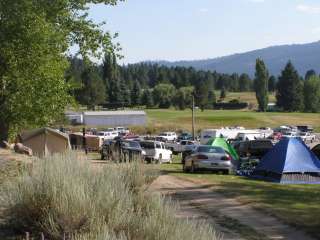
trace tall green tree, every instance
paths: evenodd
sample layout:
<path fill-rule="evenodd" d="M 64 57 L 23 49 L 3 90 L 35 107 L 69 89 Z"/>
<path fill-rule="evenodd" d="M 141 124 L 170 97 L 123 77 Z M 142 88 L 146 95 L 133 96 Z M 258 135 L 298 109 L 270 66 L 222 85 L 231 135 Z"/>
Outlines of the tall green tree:
<path fill-rule="evenodd" d="M 173 102 L 173 99 L 176 93 L 176 89 L 175 89 L 174 85 L 170 84 L 159 84 L 157 85 L 156 85 L 153 92 L 154 94 L 154 101 L 159 107 L 160 108 L 170 108 Z"/>
<path fill-rule="evenodd" d="M 320 110 L 320 78 L 316 75 L 314 75 L 309 77 L 305 80 L 304 87 L 304 106 L 305 104 L 304 111 L 307 112 L 319 112 Z"/>
<path fill-rule="evenodd" d="M 255 90 L 258 103 L 259 111 L 263 111 L 263 112 L 267 110 L 268 100 L 268 80 L 269 78 L 267 69 L 262 59 L 257 59 L 256 62 L 256 69 L 254 83 Z"/>
<path fill-rule="evenodd" d="M 252 82 L 249 76 L 250 75 L 243 73 L 245 74 L 241 74 L 239 80 L 239 91 L 241 92 L 245 92 L 250 91 L 251 87 L 251 82 Z"/>
<path fill-rule="evenodd" d="M 216 98 L 215 93 L 213 90 L 209 90 L 208 95 L 208 97 L 207 108 L 212 109 L 213 109 L 216 102 Z"/>
<path fill-rule="evenodd" d="M 299 111 L 303 109 L 303 86 L 298 73 L 291 62 L 289 61 L 282 72 L 277 83 L 277 94 L 276 92 L 277 105 L 282 108 L 286 111 Z"/>
<path fill-rule="evenodd" d="M 192 87 L 182 87 L 178 89 L 173 99 L 174 106 L 180 110 L 185 110 L 186 108 L 190 108 L 192 104 L 192 97 L 194 90 L 194 88 Z"/>
<path fill-rule="evenodd" d="M 88 109 L 94 110 L 96 105 L 105 103 L 105 86 L 101 77 L 96 67 L 94 66 L 88 66 L 84 71 L 81 76 L 83 84 L 82 93 L 83 100 L 83 104 L 87 105 Z"/>
<path fill-rule="evenodd" d="M 225 88 L 226 87 L 222 87 L 221 91 L 220 92 L 220 98 L 221 100 L 225 99 L 227 95 L 227 92 Z"/>
<path fill-rule="evenodd" d="M 99 57 L 102 48 L 113 50 L 115 46 L 111 43 L 112 37 L 109 33 L 102 33 L 99 24 L 94 24 L 88 17 L 88 4 L 95 3 L 116 4 L 116 0 L 70 0 L 48 1 L 24 0 L 0 0 L 0 127 L 0 140 L 7 140 L 11 132 L 12 136 L 18 131 L 22 129 L 47 125 L 63 114 L 66 105 L 70 103 L 69 86 L 65 80 L 65 73 L 68 66 L 67 57 L 69 46 L 78 45 L 80 49 L 79 51 L 83 57 L 92 56 Z"/>
<path fill-rule="evenodd" d="M 120 92 L 119 94 L 118 101 L 121 102 L 123 106 L 130 106 L 131 104 L 131 92 L 127 85 L 125 80 L 123 79 L 121 79 L 119 85 Z"/>
<path fill-rule="evenodd" d="M 141 88 L 140 83 L 136 80 L 134 83 L 131 93 L 131 102 L 133 106 L 137 106 L 140 105 L 141 101 Z"/>
<path fill-rule="evenodd" d="M 268 84 L 268 91 L 270 92 L 274 92 L 276 89 L 276 79 L 273 75 L 269 77 Z"/>
<path fill-rule="evenodd" d="M 209 88 L 208 81 L 207 83 L 204 79 L 200 78 L 199 78 L 197 82 L 195 84 L 194 94 L 195 98 L 195 102 L 197 106 L 199 106 L 202 111 L 204 110 L 208 103 L 208 98 Z M 201 77 L 201 75 L 199 76 Z"/>
<path fill-rule="evenodd" d="M 121 91 L 121 87 L 119 71 L 119 67 L 118 67 L 116 54 L 112 52 L 106 52 L 104 56 L 102 71 L 103 73 L 103 79 L 106 86 L 107 98 L 109 103 L 116 104 L 123 104 L 123 96 Z"/>
<path fill-rule="evenodd" d="M 154 106 L 154 102 L 152 90 L 150 89 L 145 89 L 143 92 L 141 102 L 141 104 L 146 106 L 146 108 L 150 108 Z"/>
<path fill-rule="evenodd" d="M 308 80 L 310 77 L 315 76 L 317 75 L 315 71 L 316 70 L 311 69 L 307 71 L 305 75 L 305 80 Z"/>

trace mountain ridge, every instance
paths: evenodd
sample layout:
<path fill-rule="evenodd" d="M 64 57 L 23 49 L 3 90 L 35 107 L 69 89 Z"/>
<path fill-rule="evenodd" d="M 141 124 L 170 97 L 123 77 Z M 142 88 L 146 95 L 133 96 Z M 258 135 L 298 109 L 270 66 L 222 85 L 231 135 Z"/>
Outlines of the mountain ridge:
<path fill-rule="evenodd" d="M 262 58 L 266 64 L 270 74 L 277 76 L 281 73 L 281 71 L 285 66 L 288 61 L 292 62 L 298 71 L 300 75 L 304 75 L 308 70 L 313 69 L 319 73 L 320 71 L 320 41 L 302 44 L 294 44 L 278 45 L 249 51 L 241 53 L 237 53 L 221 57 L 196 60 L 164 61 L 166 60 L 152 61 L 151 62 L 171 67 L 172 66 L 193 67 L 199 70 L 207 70 L 216 71 L 220 73 L 226 73 L 230 74 L 235 73 L 248 73 L 251 77 L 254 75 L 255 67 L 255 62 L 257 58 Z"/>

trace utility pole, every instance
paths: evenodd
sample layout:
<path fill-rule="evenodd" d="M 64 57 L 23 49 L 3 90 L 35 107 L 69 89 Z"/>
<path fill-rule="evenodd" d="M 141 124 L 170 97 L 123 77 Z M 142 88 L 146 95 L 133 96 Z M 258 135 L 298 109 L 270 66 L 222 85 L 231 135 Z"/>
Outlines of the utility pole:
<path fill-rule="evenodd" d="M 195 103 L 194 94 L 192 94 L 192 132 L 193 142 L 195 139 Z"/>

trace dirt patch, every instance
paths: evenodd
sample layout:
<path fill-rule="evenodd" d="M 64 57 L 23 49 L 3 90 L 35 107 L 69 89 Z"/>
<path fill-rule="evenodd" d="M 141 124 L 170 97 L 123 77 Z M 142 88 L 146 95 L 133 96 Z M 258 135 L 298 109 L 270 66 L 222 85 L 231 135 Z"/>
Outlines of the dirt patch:
<path fill-rule="evenodd" d="M 281 222 L 276 218 L 259 211 L 247 205 L 240 202 L 233 198 L 229 198 L 219 193 L 217 193 L 208 185 L 192 182 L 172 176 L 166 175 L 161 175 L 151 186 L 151 190 L 163 193 L 161 194 L 169 195 L 180 203 L 180 209 L 177 215 L 181 215 L 186 218 L 194 218 L 194 216 L 202 216 L 202 218 L 213 224 L 224 240 L 225 239 L 295 239 L 312 240 L 312 238 L 303 232 Z"/>

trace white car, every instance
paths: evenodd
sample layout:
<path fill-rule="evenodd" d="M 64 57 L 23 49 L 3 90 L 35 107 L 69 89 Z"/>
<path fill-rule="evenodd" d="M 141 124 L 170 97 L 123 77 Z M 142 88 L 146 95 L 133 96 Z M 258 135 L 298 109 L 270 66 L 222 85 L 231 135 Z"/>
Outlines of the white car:
<path fill-rule="evenodd" d="M 120 134 L 126 134 L 130 133 L 129 129 L 124 127 L 115 127 L 114 130 L 115 131 L 119 133 Z"/>
<path fill-rule="evenodd" d="M 145 160 L 149 162 L 153 162 L 154 161 L 160 163 L 171 163 L 172 161 L 172 151 L 168 149 L 167 148 L 163 142 L 157 141 L 144 141 L 140 142 L 141 147 L 145 152 Z"/>
<path fill-rule="evenodd" d="M 106 140 L 112 140 L 119 135 L 118 134 L 118 133 L 114 131 L 101 131 L 99 132 L 98 133 L 98 137 L 102 139 L 103 141 Z"/>
<path fill-rule="evenodd" d="M 307 143 L 309 142 L 313 143 L 312 142 L 316 140 L 316 136 L 315 135 L 310 133 L 311 132 L 301 132 L 299 135 L 302 140 Z"/>
<path fill-rule="evenodd" d="M 174 132 L 162 132 L 164 133 L 160 133 L 156 138 L 166 142 L 167 141 L 173 141 L 177 140 L 177 134 Z"/>

